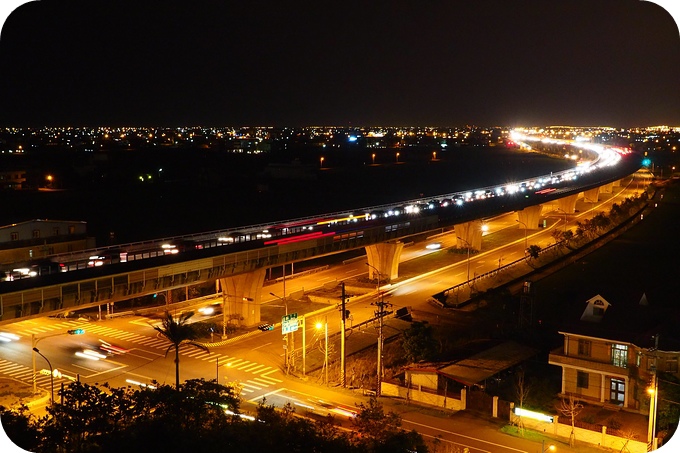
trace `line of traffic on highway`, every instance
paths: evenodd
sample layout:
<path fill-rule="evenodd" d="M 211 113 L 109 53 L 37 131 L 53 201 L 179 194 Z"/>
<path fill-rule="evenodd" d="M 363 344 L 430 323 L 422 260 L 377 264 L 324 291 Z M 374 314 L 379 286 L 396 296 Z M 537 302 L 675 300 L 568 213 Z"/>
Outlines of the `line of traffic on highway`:
<path fill-rule="evenodd" d="M 630 150 L 594 144 L 581 141 L 555 140 L 525 135 L 516 130 L 511 136 L 517 142 L 529 147 L 525 142 L 540 141 L 544 143 L 559 143 L 592 152 L 593 159 L 587 159 L 579 152 L 574 168 L 517 182 L 396 203 L 359 209 L 351 212 L 339 212 L 294 219 L 276 223 L 246 226 L 224 231 L 215 231 L 183 236 L 114 246 L 50 256 L 39 261 L 15 263 L 0 272 L 0 281 L 8 282 L 57 273 L 68 272 L 97 267 L 208 249 L 225 246 L 239 247 L 246 249 L 282 245 L 329 236 L 342 240 L 362 234 L 361 225 L 378 225 L 396 219 L 435 213 L 442 214 L 451 209 L 462 209 L 468 204 L 501 197 L 514 197 L 531 194 L 542 195 L 559 190 L 561 184 L 572 182 L 587 173 L 615 165 L 625 156 L 630 154 Z"/>

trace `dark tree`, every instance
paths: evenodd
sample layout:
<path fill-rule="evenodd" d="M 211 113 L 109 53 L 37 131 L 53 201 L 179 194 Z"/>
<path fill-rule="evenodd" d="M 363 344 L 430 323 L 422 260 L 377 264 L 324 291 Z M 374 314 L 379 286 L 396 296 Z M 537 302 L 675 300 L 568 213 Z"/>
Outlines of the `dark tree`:
<path fill-rule="evenodd" d="M 203 329 L 199 326 L 187 322 L 195 313 L 191 312 L 184 313 L 176 320 L 170 313 L 166 311 L 162 321 L 162 326 L 153 326 L 157 331 L 171 343 L 166 352 L 166 358 L 169 351 L 174 349 L 175 353 L 176 377 L 176 388 L 180 389 L 179 364 L 179 348 L 184 345 L 190 345 L 209 352 L 207 347 L 195 341 L 200 338 Z"/>
<path fill-rule="evenodd" d="M 413 322 L 410 328 L 403 333 L 402 346 L 404 350 L 406 360 L 410 362 L 417 362 L 423 360 L 430 360 L 434 359 L 437 353 L 437 342 L 434 336 L 434 329 L 428 324 L 420 322 Z"/>

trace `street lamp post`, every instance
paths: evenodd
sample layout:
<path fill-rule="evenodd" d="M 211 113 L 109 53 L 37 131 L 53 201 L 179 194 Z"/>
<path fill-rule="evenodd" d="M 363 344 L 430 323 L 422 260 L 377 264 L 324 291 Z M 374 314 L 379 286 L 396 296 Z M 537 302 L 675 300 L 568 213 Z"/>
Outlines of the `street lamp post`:
<path fill-rule="evenodd" d="M 54 405 L 54 370 L 49 360 L 35 347 L 33 347 L 33 351 L 38 354 L 46 360 L 50 369 L 51 394 L 51 405 Z M 35 385 L 35 381 L 34 379 L 34 383 Z"/>
<path fill-rule="evenodd" d="M 652 388 L 647 389 L 650 396 L 650 410 L 648 432 L 648 451 L 654 450 L 654 441 L 656 429 L 658 394 L 658 382 L 657 361 L 658 339 L 658 334 L 655 335 L 654 358 Z"/>
<path fill-rule="evenodd" d="M 320 157 L 320 168 L 323 168 L 323 163 L 325 158 L 324 157 Z"/>
<path fill-rule="evenodd" d="M 558 207 L 557 209 L 556 207 L 556 211 L 560 211 L 564 213 L 564 232 L 566 232 L 567 222 L 567 218 L 566 220 L 567 214 L 567 212 L 562 209 Z"/>
<path fill-rule="evenodd" d="M 302 352 L 302 370 L 303 378 L 307 377 L 306 376 L 306 320 L 305 316 L 302 316 L 301 321 L 302 319 L 302 345 L 303 343 Z"/>
<path fill-rule="evenodd" d="M 542 442 L 542 447 L 541 451 L 542 453 L 546 453 L 548 451 L 555 451 L 556 449 L 555 445 L 549 445 L 546 449 L 545 443 L 545 439 L 543 439 Z"/>
<path fill-rule="evenodd" d="M 527 249 L 528 248 L 527 239 L 527 225 L 523 222 L 519 220 L 517 220 L 515 221 L 524 226 L 525 248 L 525 253 Z"/>
<path fill-rule="evenodd" d="M 316 325 L 317 331 L 324 327 L 325 333 L 324 358 L 325 378 L 325 383 L 327 387 L 329 385 L 328 378 L 328 319 L 326 314 L 325 317 L 325 321 L 323 325 L 319 322 Z"/>
<path fill-rule="evenodd" d="M 37 338 L 35 334 L 31 334 L 32 350 L 32 359 L 33 373 L 32 377 L 33 381 L 33 394 L 37 393 L 36 359 L 35 354 L 36 352 L 43 356 L 37 349 L 37 345 L 40 340 L 51 337 L 63 335 L 80 335 L 86 332 L 82 329 L 72 329 L 65 332 L 61 332 L 43 336 Z M 53 374 L 53 370 L 51 368 L 51 374 Z"/>
<path fill-rule="evenodd" d="M 467 281 L 469 285 L 470 279 L 470 249 L 471 247 L 469 242 L 464 239 L 460 237 L 456 238 L 466 243 L 467 249 Z"/>
<path fill-rule="evenodd" d="M 290 341 L 291 337 L 291 333 L 286 333 L 284 341 L 285 345 L 284 346 L 285 350 L 284 351 L 284 363 L 286 370 L 287 375 L 289 373 L 291 353 L 289 349 L 293 347 L 293 341 Z M 288 306 L 287 301 L 285 297 L 281 297 L 277 295 L 270 291 L 270 295 L 271 295 L 279 299 L 284 303 L 285 309 L 285 315 L 288 316 Z M 304 343 L 303 348 L 304 350 Z"/>

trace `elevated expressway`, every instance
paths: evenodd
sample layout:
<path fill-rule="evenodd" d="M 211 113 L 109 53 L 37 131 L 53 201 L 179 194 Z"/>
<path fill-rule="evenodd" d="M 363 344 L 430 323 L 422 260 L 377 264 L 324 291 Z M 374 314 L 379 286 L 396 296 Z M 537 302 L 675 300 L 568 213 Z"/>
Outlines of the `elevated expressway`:
<path fill-rule="evenodd" d="M 588 167 L 594 171 L 556 173 L 512 185 L 444 195 L 426 200 L 411 200 L 398 205 L 378 206 L 348 213 L 336 213 L 285 222 L 270 230 L 261 226 L 245 227 L 229 236 L 231 242 L 223 246 L 224 233 L 196 235 L 174 242 L 185 246 L 179 252 L 167 254 L 160 244 L 154 245 L 156 252 L 130 250 L 127 261 L 9 282 L 0 282 L 0 325 L 20 320 L 109 304 L 162 292 L 167 299 L 184 291 L 188 300 L 190 287 L 220 288 L 228 313 L 239 316 L 245 326 L 260 324 L 260 301 L 267 270 L 274 267 L 361 248 L 366 250 L 369 278 L 379 278 L 383 281 L 397 278 L 399 258 L 406 238 L 413 238 L 453 226 L 461 248 L 481 249 L 482 219 L 513 211 L 517 213 L 517 221 L 527 230 L 538 229 L 542 204 L 550 203 L 566 214 L 572 214 L 577 199 L 582 196 L 588 200 L 597 201 L 598 193 L 607 192 L 623 178 L 640 169 L 640 158 L 628 153 L 615 164 Z M 293 234 L 293 225 L 300 226 Z"/>

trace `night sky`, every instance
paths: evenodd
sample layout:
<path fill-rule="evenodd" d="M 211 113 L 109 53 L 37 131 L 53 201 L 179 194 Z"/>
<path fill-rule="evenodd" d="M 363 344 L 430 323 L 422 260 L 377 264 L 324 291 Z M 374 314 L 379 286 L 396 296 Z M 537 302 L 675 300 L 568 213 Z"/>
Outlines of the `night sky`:
<path fill-rule="evenodd" d="M 0 43 L 0 126 L 316 126 L 432 126 L 603 125 L 619 127 L 662 125 L 680 126 L 680 35 L 673 17 L 657 4 L 635 0 L 458 0 L 280 1 L 264 0 L 234 1 L 45 0 L 22 4 L 4 21 Z"/>

